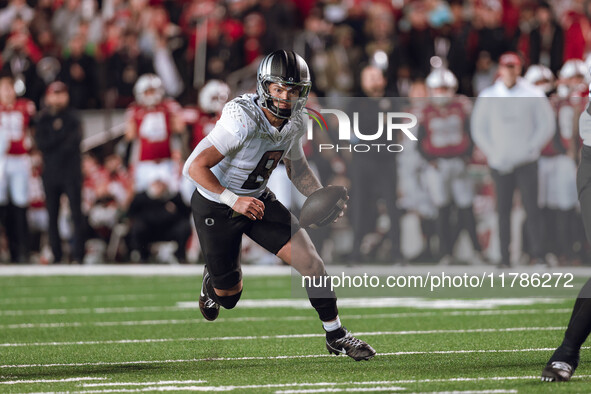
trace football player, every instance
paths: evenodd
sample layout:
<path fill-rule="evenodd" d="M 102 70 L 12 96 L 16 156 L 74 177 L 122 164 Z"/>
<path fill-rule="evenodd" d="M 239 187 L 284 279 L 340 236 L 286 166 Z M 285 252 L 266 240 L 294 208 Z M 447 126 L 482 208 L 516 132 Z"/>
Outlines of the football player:
<path fill-rule="evenodd" d="M 29 128 L 30 122 L 36 111 L 35 105 L 32 101 L 22 98 L 17 98 L 14 87 L 14 79 L 10 76 L 0 76 L 0 137 L 3 141 L 0 155 L 3 162 L 0 166 L 0 207 L 10 219 L 10 224 L 7 228 L 12 229 L 8 233 L 12 262 L 26 262 L 28 251 L 28 239 L 27 216 L 26 211 L 29 204 L 29 181 L 31 177 L 31 163 L 29 152 L 32 146 L 32 142 Z M 9 202 L 12 204 L 7 212 Z"/>
<path fill-rule="evenodd" d="M 225 82 L 218 80 L 209 80 L 201 89 L 198 98 L 198 107 L 195 114 L 195 118 L 192 123 L 194 124 L 191 141 L 191 150 L 193 150 L 202 139 L 208 135 L 221 115 L 224 106 L 228 100 L 230 95 L 230 88 Z"/>
<path fill-rule="evenodd" d="M 467 163 L 470 159 L 472 151 L 472 143 L 469 131 L 469 119 L 472 105 L 467 98 L 455 95 L 458 85 L 458 81 L 452 72 L 446 69 L 436 69 L 429 74 L 426 80 L 430 100 L 421 112 L 421 125 L 419 129 L 419 150 L 429 163 L 425 171 L 428 189 L 432 200 L 439 210 L 437 221 L 441 260 L 440 264 L 445 265 L 451 263 L 453 247 L 458 234 L 465 229 L 471 238 L 475 254 L 473 262 L 482 264 L 483 260 L 476 232 L 476 224 L 472 204 L 474 197 L 474 184 L 467 171 Z M 457 233 L 449 231 L 451 218 L 454 207 L 458 210 L 458 224 L 456 228 Z"/>
<path fill-rule="evenodd" d="M 221 306 L 227 309 L 235 307 L 242 293 L 242 278 L 239 256 L 242 234 L 246 235 L 296 269 L 300 274 L 315 277 L 326 275 L 324 265 L 306 232 L 300 228 L 298 221 L 276 198 L 266 186 L 271 173 L 282 159 L 292 183 L 303 195 L 308 196 L 323 187 L 311 170 L 304 155 L 301 140 L 306 131 L 306 122 L 301 114 L 311 87 L 309 70 L 305 61 L 294 52 L 280 50 L 267 55 L 260 63 L 257 74 L 257 93 L 240 96 L 227 103 L 214 129 L 197 146 L 186 162 L 182 173 L 193 181 L 197 188 L 192 197 L 192 208 L 199 239 L 206 261 L 199 304 L 201 312 L 207 320 L 216 320 Z M 307 291 L 312 305 L 316 310 L 326 332 L 326 346 L 329 352 L 336 354 L 344 353 L 356 360 L 370 360 L 376 353 L 372 347 L 351 335 L 340 323 L 335 294 L 327 289 L 308 287 Z"/>
<path fill-rule="evenodd" d="M 412 141 L 405 140 L 403 143 L 404 147 L 404 154 L 396 156 L 398 168 L 398 186 L 400 194 L 397 204 L 404 210 L 414 212 L 419 215 L 421 229 L 423 237 L 423 250 L 409 260 L 412 262 L 436 262 L 437 253 L 433 251 L 431 239 L 437 237 L 436 222 L 438 212 L 428 190 L 428 183 L 424 176 L 429 163 L 418 150 L 417 144 Z M 419 126 L 422 122 L 421 116 L 427 103 L 428 91 L 425 80 L 419 79 L 412 82 L 409 89 L 409 106 L 403 111 L 417 115 L 418 125 L 410 131 L 417 135 Z"/>
<path fill-rule="evenodd" d="M 546 382 L 557 381 L 566 381 L 570 380 L 579 363 L 579 355 L 581 347 L 591 332 L 591 278 L 582 288 L 575 302 L 568 326 L 561 344 L 554 352 L 543 370 L 541 379 Z M 580 162 L 577 173 L 577 188 L 587 240 L 591 241 L 591 107 L 589 103 L 579 118 L 579 132 L 583 142 Z"/>
<path fill-rule="evenodd" d="M 190 148 L 189 153 L 193 150 L 201 140 L 211 132 L 221 115 L 223 107 L 228 100 L 230 95 L 230 88 L 225 82 L 213 79 L 207 82 L 201 89 L 198 96 L 197 105 L 183 108 L 183 118 L 186 124 L 191 131 L 189 141 L 184 144 Z M 181 180 L 181 194 L 186 204 L 190 205 L 191 196 L 195 189 L 195 187 L 189 179 L 183 177 Z"/>
<path fill-rule="evenodd" d="M 529 66 L 524 76 L 525 79 L 529 82 L 543 90 L 546 95 L 549 96 L 555 91 L 555 79 L 554 75 L 551 70 L 547 67 L 543 65 L 536 65 L 538 64 Z"/>
<path fill-rule="evenodd" d="M 160 78 L 154 74 L 144 74 L 139 78 L 134 87 L 135 102 L 130 105 L 127 110 L 126 132 L 125 137 L 128 142 L 137 141 L 137 154 L 134 165 L 134 185 L 135 193 L 144 192 L 155 179 L 168 179 L 169 190 L 178 191 L 178 177 L 170 176 L 180 172 L 175 170 L 175 161 L 179 162 L 181 158 L 181 139 L 173 138 L 173 134 L 179 134 L 185 132 L 185 124 L 182 117 L 180 105 L 174 100 L 165 98 L 165 92 L 163 84 Z"/>
<path fill-rule="evenodd" d="M 585 77 L 587 73 L 587 69 L 584 62 L 578 59 L 572 59 L 565 62 L 558 74 L 559 78 L 557 89 L 558 96 L 563 97 L 585 97 L 588 91 L 585 82 Z"/>
<path fill-rule="evenodd" d="M 576 164 L 574 159 L 576 154 L 575 126 L 574 128 L 575 116 L 580 114 L 579 105 L 572 102 L 569 97 L 562 98 L 553 96 L 551 102 L 556 113 L 557 125 L 554 136 L 542 150 L 538 165 L 538 179 L 539 185 L 538 204 L 542 212 L 543 226 L 547 233 L 545 237 L 546 245 L 555 245 L 548 251 L 554 252 L 563 266 L 572 255 L 572 243 L 569 239 L 569 221 L 577 205 L 576 182 Z M 542 65 L 532 65 L 528 69 L 524 77 L 531 83 L 541 88 L 548 96 L 554 89 L 554 77 L 550 69 Z M 560 72 L 561 77 L 570 78 L 569 64 L 565 64 Z"/>

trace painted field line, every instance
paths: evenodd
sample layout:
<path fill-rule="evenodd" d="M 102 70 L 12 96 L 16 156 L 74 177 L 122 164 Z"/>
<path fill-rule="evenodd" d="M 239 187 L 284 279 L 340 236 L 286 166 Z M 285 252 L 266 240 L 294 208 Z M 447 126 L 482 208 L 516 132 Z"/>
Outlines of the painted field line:
<path fill-rule="evenodd" d="M 561 303 L 566 300 L 562 298 L 495 298 L 473 299 L 442 299 L 415 297 L 357 297 L 355 298 L 339 298 L 338 303 L 339 307 L 357 308 L 365 308 L 405 307 L 417 309 L 487 309 L 496 308 L 502 306 L 527 306 L 539 304 L 550 304 Z M 241 300 L 238 305 L 241 309 L 278 308 L 308 309 L 311 307 L 308 299 L 287 298 L 289 299 L 249 299 Z M 198 307 L 198 302 L 194 301 L 186 302 L 178 302 L 176 306 L 182 306 L 194 309 Z"/>
<path fill-rule="evenodd" d="M 137 389 L 119 389 L 95 390 L 81 391 L 81 393 L 99 393 L 122 392 L 166 391 L 200 391 L 204 392 L 211 391 L 227 391 L 251 389 L 260 389 L 296 387 L 317 387 L 328 386 L 333 389 L 335 386 L 352 385 L 356 386 L 379 385 L 391 385 L 404 384 L 427 383 L 466 382 L 518 380 L 537 380 L 541 378 L 537 376 L 480 377 L 474 378 L 425 379 L 389 381 L 345 382 L 339 382 L 299 383 L 276 384 L 256 385 L 230 386 L 155 386 Z M 500 391 L 488 390 L 476 391 L 476 393 L 497 393 Z M 348 388 L 351 391 L 364 391 L 362 387 Z M 576 378 L 586 378 L 591 377 L 591 375 L 580 375 Z M 321 389 L 317 389 L 309 392 L 325 392 Z M 278 393 L 286 393 L 286 391 L 278 391 Z M 298 389 L 298 393 L 303 392 Z M 466 393 L 475 391 L 465 391 Z"/>
<path fill-rule="evenodd" d="M 160 325 L 205 324 L 210 323 L 201 318 L 196 319 L 179 319 L 157 320 L 152 320 L 109 322 L 79 322 L 57 323 L 28 323 L 16 324 L 0 325 L 0 329 L 51 328 L 84 327 L 82 326 L 93 327 L 131 326 Z M 254 322 L 271 321 L 278 320 L 270 317 L 244 317 L 240 318 L 231 318 L 232 320 L 217 319 L 216 321 L 223 322 Z M 289 321 L 310 320 L 314 317 L 298 316 L 281 319 Z"/>
<path fill-rule="evenodd" d="M 383 385 L 395 383 L 409 383 L 406 381 L 351 381 L 347 382 L 300 382 L 288 383 L 268 384 L 254 385 L 232 386 L 208 386 L 211 387 L 245 389 L 270 388 L 281 388 L 297 386 L 302 387 L 313 387 L 336 386 L 353 385 L 353 386 L 376 385 Z M 168 382 L 164 381 L 162 382 L 153 382 L 149 383 L 139 382 L 124 382 L 118 383 L 114 382 L 110 383 L 83 383 L 82 387 L 86 388 L 93 387 L 118 386 L 128 386 L 133 385 L 137 386 L 152 385 L 161 385 L 169 383 L 172 384 L 180 384 L 189 383 L 192 381 L 181 381 L 173 382 L 175 381 Z M 487 392 L 491 392 L 488 389 Z"/>
<path fill-rule="evenodd" d="M 238 340 L 240 341 L 274 339 L 312 338 L 325 336 L 325 334 L 315 333 L 309 334 L 295 334 L 250 336 L 201 337 L 185 338 L 163 338 L 141 339 L 108 340 L 98 341 L 81 341 L 59 342 L 42 342 L 20 343 L 1 343 L 0 347 L 17 347 L 40 346 L 64 346 L 87 345 L 125 344 L 148 343 L 179 342 L 208 341 L 231 341 Z M 491 328 L 469 329 L 445 330 L 417 330 L 395 331 L 359 332 L 354 333 L 358 336 L 377 336 L 400 335 L 418 335 L 441 334 L 454 334 L 487 333 L 540 331 L 563 331 L 567 327 L 514 327 L 510 328 Z"/>
<path fill-rule="evenodd" d="M 539 310 L 501 310 L 435 312 L 415 312 L 401 313 L 379 314 L 355 315 L 341 315 L 341 319 L 373 319 L 419 317 L 428 317 L 439 316 L 443 317 L 478 316 L 511 315 L 550 313 L 569 313 L 572 309 L 564 308 L 559 309 Z M 201 324 L 210 324 L 206 320 L 199 318 L 195 319 L 175 319 L 153 320 L 125 321 L 103 322 L 79 322 L 57 323 L 24 323 L 0 325 L 0 329 L 50 328 L 82 327 L 83 326 L 100 326 L 98 327 L 110 326 L 158 325 Z M 316 316 L 286 316 L 284 317 L 247 317 L 225 318 L 216 319 L 219 322 L 233 323 L 240 322 L 288 321 L 315 320 Z"/>
<path fill-rule="evenodd" d="M 493 394 L 514 393 L 518 393 L 518 391 L 514 389 L 509 390 L 501 389 L 493 389 L 491 390 L 474 390 L 456 391 L 458 390 L 450 391 L 431 392 L 411 393 L 408 394 L 462 394 L 464 393 L 467 394 Z"/>
<path fill-rule="evenodd" d="M 345 392 L 389 392 L 402 391 L 406 390 L 405 388 L 396 386 L 391 386 L 387 387 L 375 387 L 359 388 L 361 387 L 353 388 L 333 388 L 315 389 L 293 390 L 285 390 L 275 391 L 275 393 L 293 394 L 300 393 L 322 393 Z"/>
<path fill-rule="evenodd" d="M 399 387 L 395 386 L 391 387 L 359 388 L 353 388 L 341 389 L 337 388 L 321 389 L 293 390 L 283 390 L 275 391 L 275 394 L 295 394 L 337 392 L 369 392 L 392 391 L 401 391 Z M 414 393 L 408 393 L 411 394 L 507 394 L 518 393 L 518 390 L 512 390 L 496 389 L 494 390 L 476 390 L 456 391 L 458 390 L 450 391 L 430 392 Z M 406 390 L 403 387 L 402 390 Z"/>
<path fill-rule="evenodd" d="M 92 377 L 80 377 L 78 378 L 53 379 L 50 379 L 24 380 L 0 381 L 0 385 L 8 385 L 25 384 L 48 383 L 53 383 L 74 382 L 90 381 L 103 380 L 108 379 L 103 377 L 102 378 Z"/>
<path fill-rule="evenodd" d="M 207 392 L 217 392 L 238 390 L 251 389 L 259 389 L 263 387 L 252 387 L 254 388 L 239 386 L 153 386 L 151 387 L 136 389 L 118 389 L 96 390 L 91 390 L 81 391 L 78 393 L 105 393 L 122 392 L 126 393 L 131 392 L 150 392 L 154 391 L 158 392 L 173 391 L 184 391 Z M 321 393 L 326 392 L 384 392 L 402 391 L 406 389 L 402 387 L 392 386 L 393 387 L 371 388 L 359 388 L 340 389 L 336 388 L 320 389 L 315 389 L 308 391 L 296 391 L 300 392 Z"/>
<path fill-rule="evenodd" d="M 97 383 L 85 383 L 81 385 L 84 387 L 94 387 L 117 386 L 147 386 L 164 385 L 187 384 L 195 384 L 208 383 L 204 380 L 177 380 L 175 381 L 169 381 L 147 382 L 119 382 Z"/>
<path fill-rule="evenodd" d="M 162 364 L 185 363 L 220 361 L 240 361 L 263 360 L 280 360 L 331 357 L 334 355 L 322 353 L 324 354 L 300 355 L 264 356 L 226 357 L 191 359 L 163 360 L 147 360 L 108 362 L 67 363 L 31 364 L 14 364 L 0 365 L 0 369 L 25 368 L 75 367 L 88 366 L 109 366 Z M 486 350 L 455 350 L 433 351 L 413 351 L 382 353 L 378 353 L 378 356 L 394 356 L 417 355 L 448 354 L 465 354 L 488 353 L 497 353 L 501 354 L 506 353 L 534 352 L 545 351 L 552 351 L 556 348 L 524 348 L 526 349 Z M 584 347 L 581 349 L 588 349 L 591 347 Z"/>
<path fill-rule="evenodd" d="M 416 297 L 359 297 L 355 298 L 338 298 L 339 306 L 353 308 L 368 308 L 401 307 L 440 309 L 489 309 L 501 306 L 526 306 L 538 304 L 551 304 L 564 302 L 565 298 L 498 298 L 476 299 L 435 299 Z M 164 298 L 162 294 L 145 293 L 147 294 L 118 294 L 87 296 L 81 295 L 46 297 L 17 297 L 0 299 L 0 305 L 27 304 L 66 303 L 73 302 L 84 303 L 106 301 L 119 301 L 156 300 Z M 241 308 L 257 309 L 262 308 L 283 308 L 306 309 L 310 308 L 309 300 L 305 298 L 289 298 L 285 299 L 249 299 L 241 300 L 240 304 Z M 183 293 L 166 293 L 167 299 L 177 299 L 194 300 L 200 291 L 196 288 L 195 292 Z M 195 301 L 182 301 L 177 303 L 177 306 L 191 309 L 195 309 L 199 304 Z"/>
<path fill-rule="evenodd" d="M 123 301 L 154 300 L 163 299 L 163 294 L 119 294 L 98 296 L 82 296 L 74 295 L 70 296 L 48 297 L 22 297 L 6 298 L 0 299 L 0 305 L 27 304 L 67 303 L 73 302 L 77 303 L 81 303 L 105 301 Z M 198 289 L 193 293 L 166 293 L 166 297 L 174 299 L 194 299 L 198 293 Z"/>
<path fill-rule="evenodd" d="M 0 316 L 20 316 L 43 315 L 65 315 L 88 314 L 124 314 L 144 312 L 172 312 L 198 310 L 198 304 L 188 306 L 156 306 L 134 307 L 113 307 L 91 308 L 51 309 L 29 310 L 0 310 Z M 542 309 L 540 308 L 528 309 L 516 309 L 494 310 L 489 309 L 481 310 L 469 310 L 443 311 L 439 310 L 424 312 L 406 312 L 382 314 L 346 315 L 341 315 L 348 318 L 355 319 L 377 317 L 423 317 L 442 316 L 475 316 L 498 315 L 526 314 L 551 313 L 560 313 L 571 312 L 573 309 L 565 308 Z M 277 317 L 278 320 L 292 317 Z M 226 321 L 230 321 L 235 318 L 227 318 Z"/>
<path fill-rule="evenodd" d="M 164 312 L 185 311 L 189 310 L 188 308 L 176 306 L 168 306 L 164 307 L 160 306 L 148 306 L 144 307 L 115 307 L 93 308 L 82 308 L 60 309 L 23 310 L 0 310 L 0 316 L 20 316 L 43 315 L 57 315 L 80 314 L 116 314 L 146 312 Z"/>
<path fill-rule="evenodd" d="M 192 324 L 212 324 L 201 317 L 196 319 L 179 319 L 157 320 L 124 321 L 104 322 L 79 322 L 57 323 L 28 323 L 16 324 L 0 325 L 0 329 L 14 329 L 37 328 L 56 328 L 77 327 L 81 327 L 85 326 L 90 327 L 134 326 L 157 325 L 169 325 Z M 252 322 L 273 321 L 277 319 L 269 317 L 243 317 L 239 318 L 230 318 L 233 320 L 225 320 L 224 318 L 216 319 L 216 321 L 223 322 Z M 312 319 L 312 317 L 294 317 L 286 318 L 283 320 L 295 321 Z"/>

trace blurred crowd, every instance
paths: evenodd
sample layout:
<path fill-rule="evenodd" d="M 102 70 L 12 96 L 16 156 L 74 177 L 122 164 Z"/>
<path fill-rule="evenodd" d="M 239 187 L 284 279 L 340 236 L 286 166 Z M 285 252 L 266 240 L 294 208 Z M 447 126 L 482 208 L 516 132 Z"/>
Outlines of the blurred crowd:
<path fill-rule="evenodd" d="M 571 129 L 563 152 L 576 164 L 576 117 L 585 105 L 562 102 L 571 96 L 586 96 L 587 56 L 591 51 L 590 2 L 579 0 L 538 1 L 530 0 L 349 0 L 237 0 L 217 1 L 195 0 L 0 0 L 0 73 L 11 77 L 15 94 L 31 120 L 31 132 L 43 126 L 55 127 L 55 119 L 43 120 L 33 112 L 48 109 L 46 99 L 53 81 L 65 82 L 69 106 L 78 109 L 127 109 L 125 136 L 106 148 L 85 152 L 81 160 L 80 215 L 72 207 L 71 195 L 66 185 L 52 193 L 52 214 L 47 214 L 47 157 L 32 135 L 25 151 L 8 151 L 8 156 L 26 154 L 31 160 L 26 202 L 10 197 L 0 203 L 0 214 L 7 243 L 1 247 L 3 260 L 28 261 L 32 252 L 42 262 L 119 260 L 141 262 L 160 256 L 162 260 L 184 262 L 198 258 L 188 207 L 192 190 L 180 177 L 181 162 L 214 125 L 225 101 L 238 94 L 255 91 L 257 66 L 263 55 L 277 49 L 295 50 L 307 61 L 312 75 L 313 97 L 403 98 L 393 107 L 431 116 L 427 97 L 477 96 L 496 81 L 502 71 L 501 56 L 509 51 L 517 53 L 520 73 L 555 99 L 554 107 L 561 131 Z M 327 152 L 321 154 L 311 145 L 306 150 L 323 183 L 350 185 L 352 199 L 346 220 L 311 234 L 323 256 L 330 261 L 430 261 L 448 264 L 454 260 L 454 247 L 462 230 L 468 233 L 474 260 L 508 260 L 486 250 L 498 248 L 492 234 L 498 230 L 487 215 L 495 210 L 495 188 L 489 175 L 467 185 L 475 192 L 461 198 L 447 191 L 460 180 L 488 170 L 486 154 L 473 145 L 469 127 L 464 132 L 471 148 L 455 154 L 465 165 L 436 162 L 443 158 L 420 147 L 414 154 L 411 145 L 404 144 L 406 154 L 366 161 L 361 156 Z M 552 242 L 551 252 L 562 265 L 579 261 L 586 246 L 579 236 Z M 280 166 L 269 185 L 296 214 L 303 198 L 292 193 Z M 574 223 L 578 208 L 576 202 L 565 208 L 540 204 L 549 223 Z M 418 227 L 420 250 L 404 251 L 405 229 Z M 522 236 L 523 250 L 539 264 L 539 251 L 533 253 L 530 236 Z M 379 169 L 389 181 L 372 182 L 365 174 Z M 444 70 L 452 76 L 435 78 L 432 70 Z M 257 250 L 251 250 L 253 262 L 262 259 Z M 573 108 L 569 115 L 559 115 L 564 106 Z M 562 234 L 580 234 L 580 229 L 563 230 Z M 472 114 L 459 102 L 467 120 Z M 445 118 L 450 108 L 436 110 Z M 64 257 L 57 242 L 69 250 Z M 53 178 L 64 178 L 58 169 Z M 560 217 L 554 210 L 569 211 Z"/>
<path fill-rule="evenodd" d="M 318 96 L 353 96 L 361 93 L 360 72 L 364 64 L 374 64 L 386 73 L 388 81 L 388 94 L 407 97 L 411 81 L 418 77 L 425 78 L 433 67 L 448 67 L 459 80 L 459 93 L 474 97 L 493 80 L 499 55 L 510 50 L 517 51 L 524 57 L 525 65 L 540 64 L 547 66 L 556 75 L 566 60 L 583 58 L 590 51 L 591 33 L 588 2 L 581 0 L 560 0 L 549 2 L 530 0 L 377 0 L 370 1 L 294 0 L 229 0 L 225 1 L 187 0 L 2 0 L 0 4 L 0 65 L 19 80 L 19 93 L 39 104 L 46 85 L 58 78 L 69 85 L 75 108 L 125 108 L 133 99 L 132 88 L 139 75 L 153 71 L 164 81 L 167 94 L 179 100 L 181 104 L 193 103 L 196 97 L 194 86 L 210 79 L 226 79 L 233 91 L 252 89 L 252 76 L 261 56 L 275 49 L 293 49 L 307 59 L 313 74 L 313 88 Z"/>

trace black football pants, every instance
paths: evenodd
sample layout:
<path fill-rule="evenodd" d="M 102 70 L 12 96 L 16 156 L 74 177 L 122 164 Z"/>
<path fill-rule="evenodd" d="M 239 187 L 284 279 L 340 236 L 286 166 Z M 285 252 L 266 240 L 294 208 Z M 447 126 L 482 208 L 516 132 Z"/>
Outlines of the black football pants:
<path fill-rule="evenodd" d="M 510 263 L 509 245 L 511 236 L 510 225 L 514 191 L 517 187 L 521 194 L 521 200 L 527 216 L 526 227 L 529 244 L 531 247 L 531 257 L 536 258 L 543 258 L 543 236 L 540 210 L 538 206 L 538 168 L 537 161 L 519 166 L 509 173 L 501 173 L 495 170 L 491 170 L 496 190 L 500 242 L 502 262 L 507 264 Z"/>
<path fill-rule="evenodd" d="M 49 219 L 49 240 L 54 257 L 54 262 L 61 262 L 63 257 L 58 224 L 60 202 L 61 196 L 65 193 L 68 197 L 73 225 L 73 242 L 72 259 L 81 262 L 84 256 L 84 235 L 81 208 L 81 195 L 82 185 L 80 180 L 68 180 L 68 182 L 50 181 L 43 179 L 46 198 L 46 203 Z"/>

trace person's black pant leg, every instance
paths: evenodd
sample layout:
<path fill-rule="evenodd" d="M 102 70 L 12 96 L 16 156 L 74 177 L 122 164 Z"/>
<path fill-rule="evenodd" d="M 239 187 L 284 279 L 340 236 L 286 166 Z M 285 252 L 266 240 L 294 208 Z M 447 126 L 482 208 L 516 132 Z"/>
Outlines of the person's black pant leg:
<path fill-rule="evenodd" d="M 186 260 L 186 245 L 191 235 L 191 227 L 190 222 L 188 218 L 183 218 L 174 223 L 170 230 L 169 238 L 177 243 L 178 247 L 175 253 L 175 257 L 180 261 Z"/>
<path fill-rule="evenodd" d="M 27 262 L 29 251 L 28 243 L 29 235 L 27 219 L 27 207 L 20 207 L 13 204 L 9 204 L 14 231 L 13 237 L 10 240 L 10 249 L 12 260 L 15 262 Z"/>
<path fill-rule="evenodd" d="M 62 192 L 62 185 L 55 182 L 43 180 L 49 221 L 48 231 L 49 241 L 54 258 L 54 262 L 60 262 L 62 259 L 62 250 L 58 224 L 60 199 Z"/>
<path fill-rule="evenodd" d="M 141 259 L 144 261 L 149 258 L 149 251 L 148 247 L 150 242 L 150 238 L 151 234 L 149 226 L 139 217 L 135 217 L 132 222 L 129 233 L 130 241 L 130 248 L 132 251 L 136 251 L 140 252 Z M 154 232 L 158 231 L 158 229 L 153 229 Z"/>
<path fill-rule="evenodd" d="M 72 258 L 81 263 L 85 253 L 84 249 L 86 240 L 84 234 L 82 213 L 81 210 L 81 193 L 82 187 L 81 180 L 71 180 L 66 184 L 65 189 L 69 201 L 72 218 L 72 221 L 74 229 L 73 239 L 74 243 L 73 254 Z"/>
<path fill-rule="evenodd" d="M 509 248 L 511 235 L 510 228 L 510 223 L 513 200 L 513 196 L 516 185 L 515 175 L 513 172 L 506 174 L 500 174 L 497 170 L 492 170 L 492 175 L 495 185 L 497 201 L 497 207 L 500 243 L 502 263 L 505 264 L 510 264 L 510 255 Z"/>
<path fill-rule="evenodd" d="M 242 273 L 239 259 L 241 246 L 242 235 L 252 226 L 254 222 L 242 215 L 235 215 L 232 209 L 223 204 L 211 201 L 202 196 L 199 191 L 195 189 L 191 201 L 192 211 L 200 245 L 211 280 L 213 287 L 222 290 L 230 289 L 240 282 L 242 278 Z"/>
<path fill-rule="evenodd" d="M 530 242 L 531 256 L 535 258 L 541 258 L 544 256 L 543 243 L 543 223 L 538 203 L 538 166 L 537 161 L 518 167 L 515 171 L 517 185 L 520 191 L 522 203 L 527 215 L 526 226 L 528 238 Z"/>

